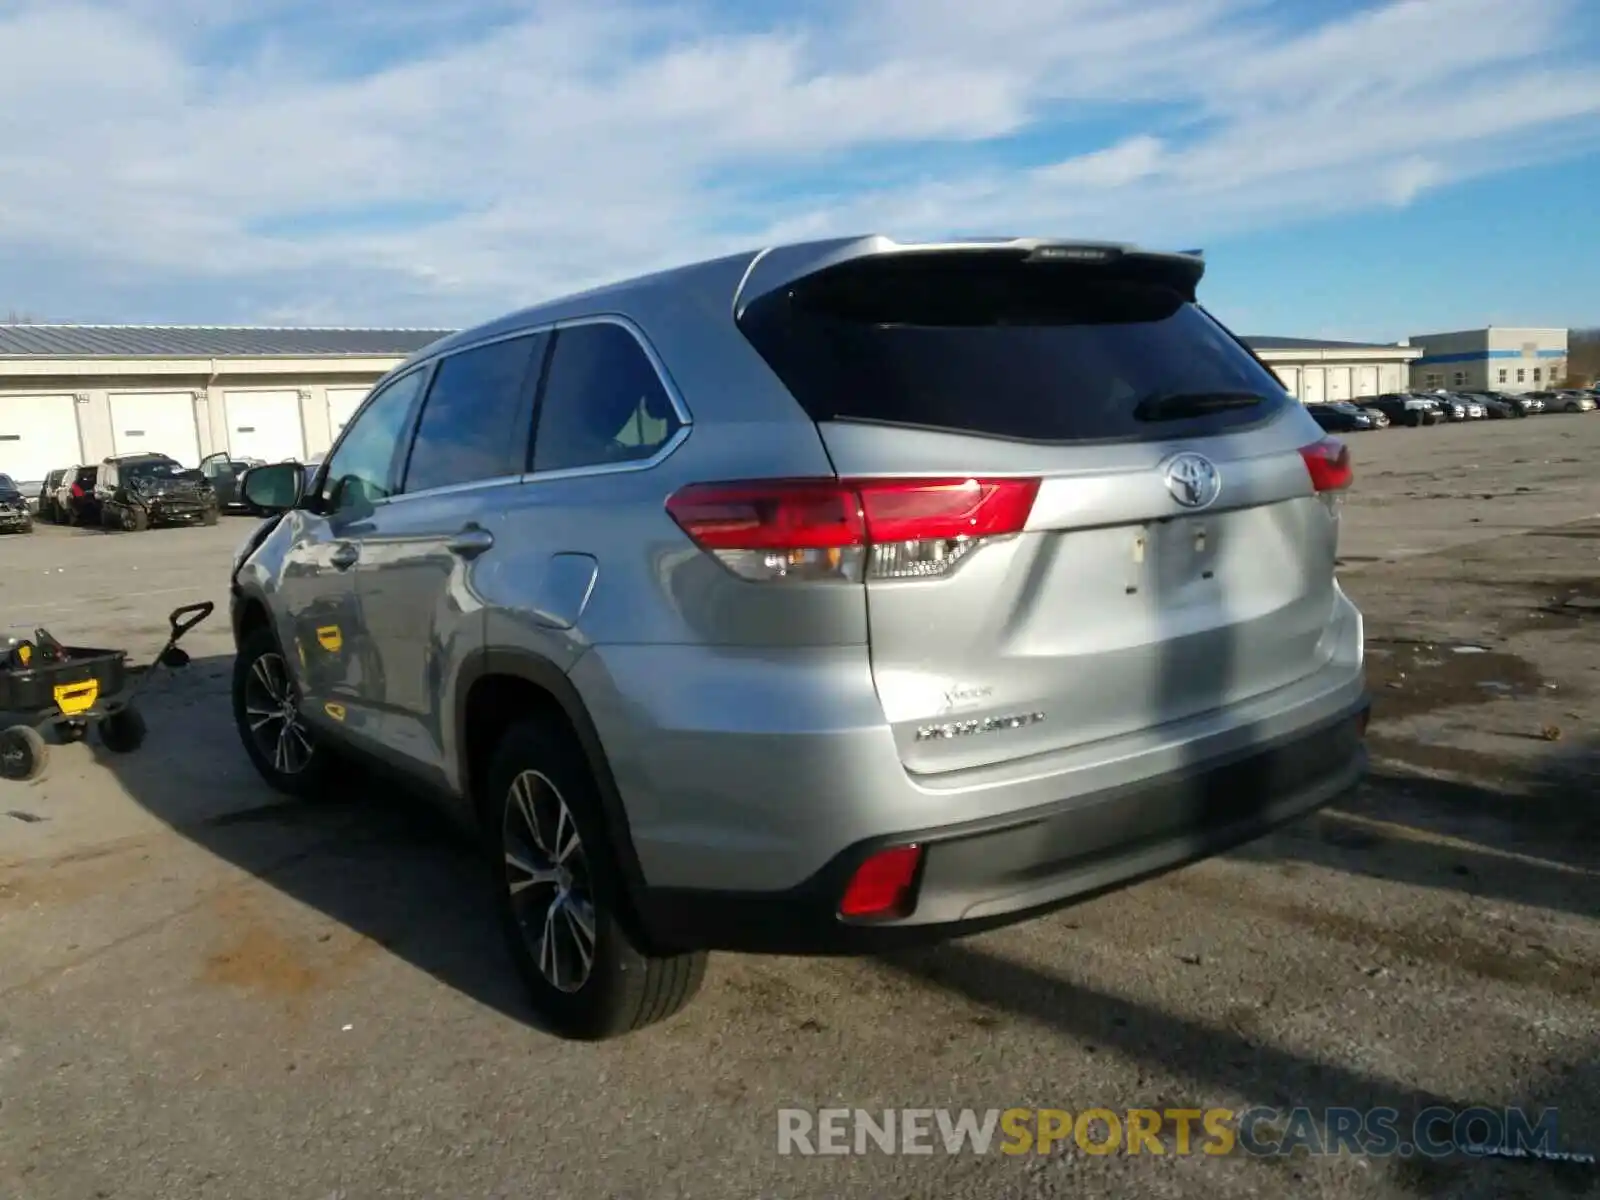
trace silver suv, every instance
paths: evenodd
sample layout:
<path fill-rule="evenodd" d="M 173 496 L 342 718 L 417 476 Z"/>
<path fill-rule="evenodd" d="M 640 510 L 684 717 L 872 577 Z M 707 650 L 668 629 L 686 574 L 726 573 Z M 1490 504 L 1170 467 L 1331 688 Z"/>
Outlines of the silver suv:
<path fill-rule="evenodd" d="M 294 795 L 325 787 L 332 760 L 354 758 L 423 785 L 487 844 L 511 953 L 546 1024 L 567 1037 L 610 1037 L 672 1014 L 700 985 L 707 950 L 851 954 L 1002 925 L 1225 849 L 1329 802 L 1355 786 L 1366 767 L 1362 618 L 1334 578 L 1339 516 L 1350 461 L 1257 358 L 1195 302 L 1201 259 L 1110 245 L 1018 240 L 912 246 L 872 237 L 779 247 L 701 263 L 539 306 L 436 342 L 381 380 L 310 481 L 295 463 L 256 468 L 244 488 L 264 522 L 233 570 L 234 706 L 246 750 L 268 782 Z"/>

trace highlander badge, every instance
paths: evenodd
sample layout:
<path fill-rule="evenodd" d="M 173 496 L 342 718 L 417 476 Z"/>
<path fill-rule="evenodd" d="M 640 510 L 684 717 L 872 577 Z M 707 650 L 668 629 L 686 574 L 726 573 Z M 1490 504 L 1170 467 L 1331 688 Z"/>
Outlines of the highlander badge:
<path fill-rule="evenodd" d="M 918 727 L 916 741 L 942 740 L 1006 730 L 1014 730 L 1042 722 L 1045 714 L 1038 712 L 951 722 Z"/>

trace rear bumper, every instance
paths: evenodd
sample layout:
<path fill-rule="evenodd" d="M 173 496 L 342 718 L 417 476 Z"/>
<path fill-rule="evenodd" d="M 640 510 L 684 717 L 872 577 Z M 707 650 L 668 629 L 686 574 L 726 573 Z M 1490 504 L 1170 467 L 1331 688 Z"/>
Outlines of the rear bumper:
<path fill-rule="evenodd" d="M 782 891 L 730 891 L 669 887 L 645 887 L 636 906 L 645 936 L 658 947 L 796 954 L 869 953 L 908 944 L 943 940 L 1025 920 L 1229 849 L 1324 806 L 1356 788 L 1367 768 L 1364 734 L 1369 701 L 1365 697 L 1331 719 L 1271 742 L 1133 783 L 999 817 L 866 839 L 848 847 L 808 879 Z M 912 843 L 925 847 L 911 914 L 888 922 L 850 922 L 837 917 L 837 906 L 856 867 L 877 851 Z"/>

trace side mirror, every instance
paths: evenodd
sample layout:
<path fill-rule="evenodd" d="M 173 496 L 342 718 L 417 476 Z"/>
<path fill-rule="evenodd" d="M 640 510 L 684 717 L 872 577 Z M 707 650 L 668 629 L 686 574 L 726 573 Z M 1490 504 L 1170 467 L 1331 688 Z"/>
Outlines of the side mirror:
<path fill-rule="evenodd" d="M 281 463 L 255 467 L 246 472 L 241 482 L 241 495 L 247 507 L 257 516 L 271 516 L 301 505 L 305 485 L 304 468 L 298 463 Z"/>

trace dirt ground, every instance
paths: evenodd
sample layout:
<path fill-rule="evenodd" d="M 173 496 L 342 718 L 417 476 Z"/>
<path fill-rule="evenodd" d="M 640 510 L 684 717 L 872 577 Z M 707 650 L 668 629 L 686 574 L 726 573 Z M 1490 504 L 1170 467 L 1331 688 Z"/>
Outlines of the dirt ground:
<path fill-rule="evenodd" d="M 700 999 L 677 1019 L 637 1037 L 593 1047 L 561 1043 L 532 1028 L 491 925 L 483 876 L 470 850 L 406 801 L 378 789 L 332 809 L 283 804 L 252 777 L 226 713 L 230 644 L 221 615 L 195 632 L 189 670 L 151 683 L 149 745 L 123 758 L 89 744 L 60 748 L 39 784 L 0 786 L 0 1197 L 10 1200 L 206 1197 L 727 1197 L 1117 1196 L 1538 1197 L 1600 1194 L 1600 1168 L 1571 1163 L 1387 1156 L 1091 1155 L 1069 1140 L 1046 1155 L 785 1157 L 777 1152 L 778 1108 L 803 1107 L 1391 1107 L 1406 1121 L 1431 1105 L 1557 1108 L 1563 1149 L 1600 1153 L 1600 822 L 1595 689 L 1600 686 L 1600 413 L 1354 436 L 1359 482 L 1345 512 L 1343 584 L 1366 614 L 1374 708 L 1372 778 L 1353 800 L 1223 857 L 1012 929 L 882 961 L 718 957 Z M 47 622 L 64 636 L 154 651 L 167 607 L 224 593 L 228 557 L 247 527 L 237 520 L 216 528 L 117 536 L 50 529 L 0 545 L 0 621 Z"/>

